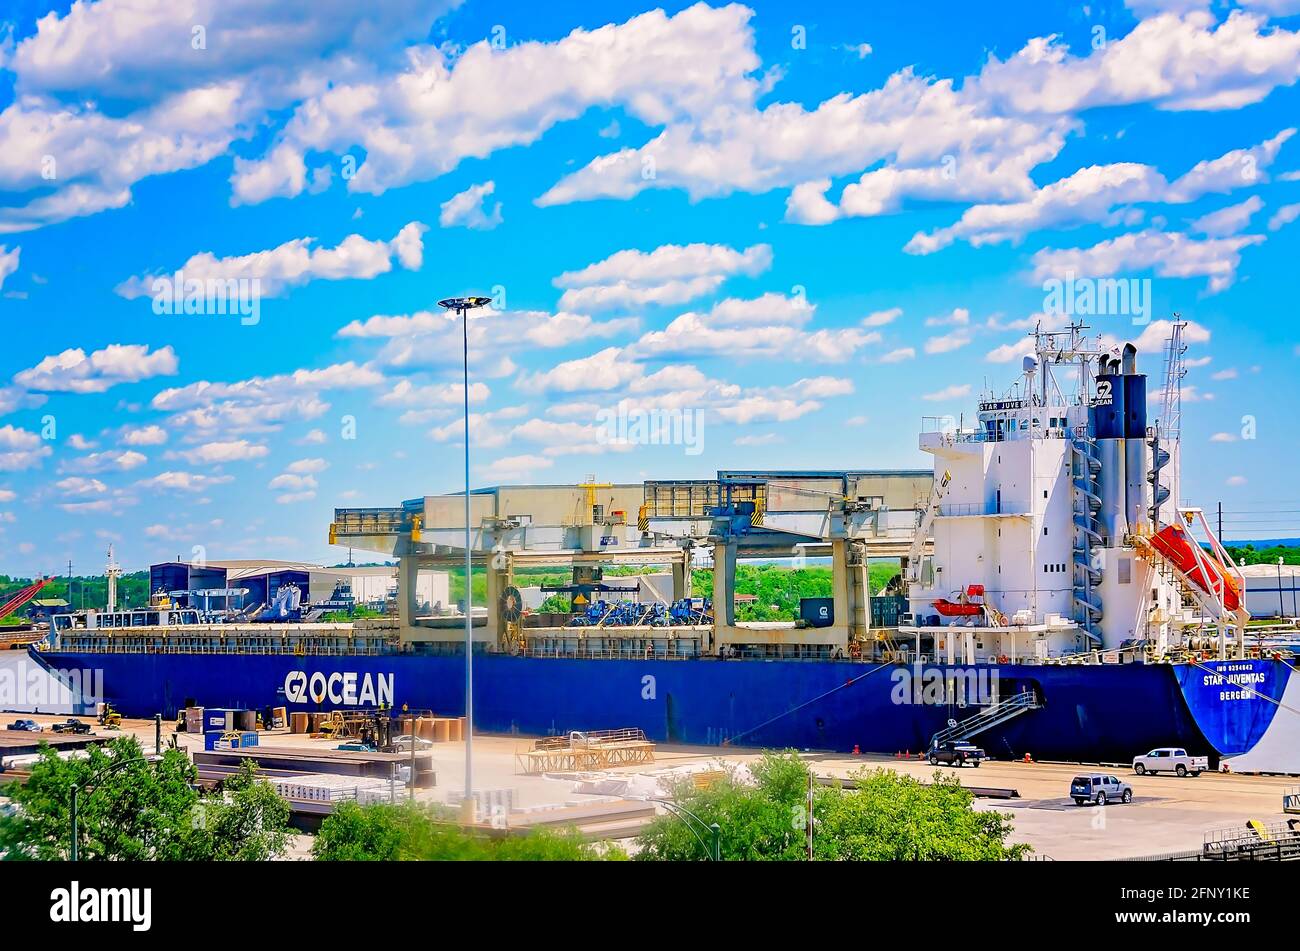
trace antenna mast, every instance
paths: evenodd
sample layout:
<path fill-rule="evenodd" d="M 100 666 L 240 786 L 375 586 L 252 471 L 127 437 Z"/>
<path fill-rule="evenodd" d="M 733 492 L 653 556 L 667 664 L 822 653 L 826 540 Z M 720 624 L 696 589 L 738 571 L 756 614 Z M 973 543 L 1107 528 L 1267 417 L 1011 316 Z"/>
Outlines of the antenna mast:
<path fill-rule="evenodd" d="M 115 611 L 117 598 L 117 580 L 121 573 L 120 567 L 116 562 L 114 556 L 114 545 L 110 543 L 107 553 L 106 575 L 107 583 L 107 605 L 106 610 L 110 613 Z"/>
<path fill-rule="evenodd" d="M 1187 348 L 1183 340 L 1183 333 L 1186 323 L 1178 313 L 1174 313 L 1171 333 L 1165 344 L 1165 381 L 1159 427 L 1160 439 L 1173 457 L 1169 486 L 1175 510 L 1179 503 L 1181 412 L 1181 385 L 1186 372 L 1183 358 Z"/>

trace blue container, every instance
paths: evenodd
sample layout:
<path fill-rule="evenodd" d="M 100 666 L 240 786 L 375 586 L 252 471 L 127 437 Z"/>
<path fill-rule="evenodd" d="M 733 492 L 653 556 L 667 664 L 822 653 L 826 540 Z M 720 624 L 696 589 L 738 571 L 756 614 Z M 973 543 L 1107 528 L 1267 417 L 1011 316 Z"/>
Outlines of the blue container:
<path fill-rule="evenodd" d="M 203 729 L 205 733 L 226 731 L 235 729 L 235 716 L 236 710 L 228 708 L 205 708 L 203 719 Z"/>
<path fill-rule="evenodd" d="M 258 734 L 255 732 L 243 732 L 240 736 L 239 743 L 240 747 L 253 747 L 258 745 Z"/>
<path fill-rule="evenodd" d="M 800 602 L 800 616 L 810 627 L 828 627 L 834 623 L 834 617 L 833 598 L 803 598 Z"/>

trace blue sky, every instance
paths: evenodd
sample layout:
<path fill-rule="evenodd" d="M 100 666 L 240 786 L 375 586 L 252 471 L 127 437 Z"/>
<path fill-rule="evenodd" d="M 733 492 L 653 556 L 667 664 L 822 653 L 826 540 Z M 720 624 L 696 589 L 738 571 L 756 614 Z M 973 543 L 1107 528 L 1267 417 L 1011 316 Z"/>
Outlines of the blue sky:
<path fill-rule="evenodd" d="M 381 505 L 460 487 L 459 330 L 435 312 L 439 297 L 482 292 L 502 304 L 471 321 L 475 483 L 706 477 L 716 469 L 928 466 L 915 441 L 922 416 L 968 413 L 986 386 L 1000 391 L 1017 376 L 1027 328 L 1044 317 L 1044 281 L 1067 276 L 1151 280 L 1151 323 L 1116 314 L 1093 317 L 1093 331 L 1158 347 L 1171 311 L 1191 321 L 1183 495 L 1210 508 L 1221 499 L 1239 535 L 1297 534 L 1296 448 L 1286 421 L 1296 396 L 1293 318 L 1300 206 L 1300 1 L 1130 0 L 1130 4 L 830 4 L 514 4 L 395 1 L 377 11 L 353 2 L 7 3 L 0 47 L 0 419 L 0 572 L 98 571 L 109 540 L 132 569 L 202 547 L 208 557 L 344 558 L 325 543 L 333 507 Z M 257 281 L 257 323 L 224 313 L 156 314 L 154 280 L 181 269 L 192 278 Z M 619 403 L 635 410 L 701 412 L 703 445 L 610 445 L 595 422 Z"/>

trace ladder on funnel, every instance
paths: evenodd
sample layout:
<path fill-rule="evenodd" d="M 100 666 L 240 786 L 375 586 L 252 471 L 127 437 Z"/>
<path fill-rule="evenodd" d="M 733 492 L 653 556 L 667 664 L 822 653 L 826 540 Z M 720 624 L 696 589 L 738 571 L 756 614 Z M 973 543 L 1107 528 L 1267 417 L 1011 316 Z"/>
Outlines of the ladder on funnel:
<path fill-rule="evenodd" d="M 969 738 L 1005 723 L 1027 712 L 1038 709 L 1042 706 L 1033 692 L 1026 690 L 991 705 L 979 713 L 965 719 L 935 734 L 931 740 L 931 748 L 948 741 Z"/>

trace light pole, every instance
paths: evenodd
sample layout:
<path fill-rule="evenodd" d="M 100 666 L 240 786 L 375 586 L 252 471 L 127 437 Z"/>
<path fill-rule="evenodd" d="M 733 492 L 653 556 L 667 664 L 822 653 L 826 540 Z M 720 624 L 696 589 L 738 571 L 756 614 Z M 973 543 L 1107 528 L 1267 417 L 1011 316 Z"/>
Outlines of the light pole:
<path fill-rule="evenodd" d="M 483 297 L 461 297 L 439 300 L 439 306 L 456 313 L 462 319 L 463 339 L 464 452 L 465 580 L 465 602 L 464 609 L 466 668 L 465 709 L 465 771 L 464 798 L 462 804 L 462 821 L 468 825 L 474 821 L 474 805 L 472 799 L 472 747 L 473 725 L 472 646 L 472 594 L 471 527 L 470 438 L 468 356 L 468 311 L 489 304 L 491 299 Z"/>
<path fill-rule="evenodd" d="M 71 832 L 70 851 L 69 859 L 73 862 L 78 861 L 79 850 L 78 845 L 78 816 L 80 787 L 74 783 L 71 788 L 70 819 Z M 100 779 L 120 769 L 134 764 L 137 760 L 131 759 L 116 762 L 94 774 L 86 784 L 86 788 L 93 793 L 94 784 Z M 152 766 L 161 761 L 161 756 L 150 757 L 146 756 L 141 760 L 144 764 Z"/>
<path fill-rule="evenodd" d="M 1279 603 L 1279 621 L 1283 620 L 1285 616 L 1284 603 L 1282 585 L 1282 568 L 1284 561 L 1283 556 L 1279 556 L 1277 562 L 1278 583 Z"/>
<path fill-rule="evenodd" d="M 673 815 L 679 818 L 696 839 L 705 849 L 707 858 L 711 861 L 721 861 L 721 826 L 717 823 L 706 824 L 699 816 L 672 800 L 662 798 L 650 797 L 649 801 L 655 802 L 664 807 Z M 700 835 L 701 831 L 708 834 L 710 838 L 708 842 Z"/>

